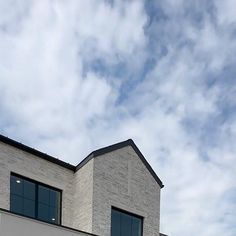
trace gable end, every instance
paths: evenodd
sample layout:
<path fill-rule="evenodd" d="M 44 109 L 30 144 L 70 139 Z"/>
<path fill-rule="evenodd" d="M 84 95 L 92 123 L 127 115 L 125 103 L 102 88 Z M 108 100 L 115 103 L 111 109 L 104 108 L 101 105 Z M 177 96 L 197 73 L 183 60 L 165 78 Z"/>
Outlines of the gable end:
<path fill-rule="evenodd" d="M 128 140 L 111 145 L 94 151 L 92 152 L 83 160 L 76 166 L 76 171 L 80 169 L 83 166 L 90 160 L 97 157 L 105 154 L 119 149 L 127 146 L 131 146 L 139 157 L 150 173 L 154 178 L 161 188 L 165 187 L 164 186 L 162 182 L 158 176 L 156 174 L 141 152 L 136 145 L 132 139 L 128 139 Z"/>

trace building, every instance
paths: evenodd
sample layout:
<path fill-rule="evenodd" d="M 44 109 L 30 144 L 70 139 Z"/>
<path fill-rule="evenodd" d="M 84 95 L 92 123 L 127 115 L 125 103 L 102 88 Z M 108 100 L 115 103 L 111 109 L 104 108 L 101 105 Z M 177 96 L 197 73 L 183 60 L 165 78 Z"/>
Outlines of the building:
<path fill-rule="evenodd" d="M 94 151 L 76 166 L 69 164 L 4 136 L 0 135 L 0 236 L 11 236 L 15 235 L 22 236 L 84 236 L 89 235 L 110 236 L 159 236 L 160 206 L 160 191 L 163 186 L 161 181 L 146 160 L 135 144 L 131 139 Z"/>

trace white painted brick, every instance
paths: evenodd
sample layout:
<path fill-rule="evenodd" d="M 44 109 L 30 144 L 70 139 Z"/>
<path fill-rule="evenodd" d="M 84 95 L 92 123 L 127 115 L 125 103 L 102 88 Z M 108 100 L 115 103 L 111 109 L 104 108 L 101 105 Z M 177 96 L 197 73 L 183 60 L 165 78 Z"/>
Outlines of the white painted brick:
<path fill-rule="evenodd" d="M 81 230 L 92 233 L 92 210 L 93 188 L 93 170 L 94 160 L 92 159 L 81 168 L 75 173 L 74 184 L 75 191 L 74 200 L 74 227 Z"/>
<path fill-rule="evenodd" d="M 99 156 L 91 160 L 87 163 L 75 173 L 70 170 L 6 144 L 0 142 L 0 207 L 9 210 L 10 200 L 10 173 L 13 172 L 60 189 L 63 191 L 62 196 L 62 224 L 66 226 L 96 234 L 103 236 L 109 236 L 111 231 L 110 227 L 111 223 L 111 206 L 117 207 L 144 217 L 144 236 L 159 236 L 160 200 L 160 187 L 135 152 L 130 146 Z"/>
<path fill-rule="evenodd" d="M 123 148 L 98 157 L 94 159 L 94 182 L 93 205 L 93 233 L 105 236 L 109 236 L 111 231 L 110 224 L 111 226 L 111 205 L 144 217 L 143 234 L 145 236 L 159 236 L 160 201 L 160 187 L 132 148 L 129 146 L 124 148 Z"/>
<path fill-rule="evenodd" d="M 0 208 L 9 210 L 10 206 L 10 172 L 14 172 L 26 177 L 30 178 L 35 180 L 49 185 L 60 189 L 63 191 L 62 196 L 62 224 L 71 228 L 73 224 L 73 202 L 74 188 L 73 186 L 74 172 L 60 166 L 28 153 L 20 150 L 11 146 L 0 142 L 0 204 Z"/>

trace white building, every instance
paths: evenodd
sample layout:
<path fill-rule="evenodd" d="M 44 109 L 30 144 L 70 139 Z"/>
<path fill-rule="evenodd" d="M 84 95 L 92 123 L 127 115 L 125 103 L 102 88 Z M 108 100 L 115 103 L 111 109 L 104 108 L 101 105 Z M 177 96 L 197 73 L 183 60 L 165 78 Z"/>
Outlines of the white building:
<path fill-rule="evenodd" d="M 94 151 L 76 166 L 67 163 L 1 135 L 0 136 L 0 236 L 79 236 L 85 235 L 114 236 L 159 236 L 160 206 L 160 191 L 163 186 L 161 181 L 146 160 L 135 144 L 131 139 Z"/>

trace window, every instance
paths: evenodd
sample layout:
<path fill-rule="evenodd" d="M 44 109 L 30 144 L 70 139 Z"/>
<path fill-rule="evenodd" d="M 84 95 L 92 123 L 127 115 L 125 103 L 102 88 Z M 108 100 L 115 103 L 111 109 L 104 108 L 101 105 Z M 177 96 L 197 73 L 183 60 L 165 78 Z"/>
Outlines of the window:
<path fill-rule="evenodd" d="M 61 216 L 61 191 L 51 187 L 23 177 L 15 174 L 11 174 L 10 185 L 10 210 L 11 212 L 38 219 L 51 223 L 60 224 Z"/>
<path fill-rule="evenodd" d="M 111 217 L 111 236 L 142 236 L 143 218 L 139 216 L 129 213 L 127 213 L 121 210 L 114 208 L 112 208 Z"/>

